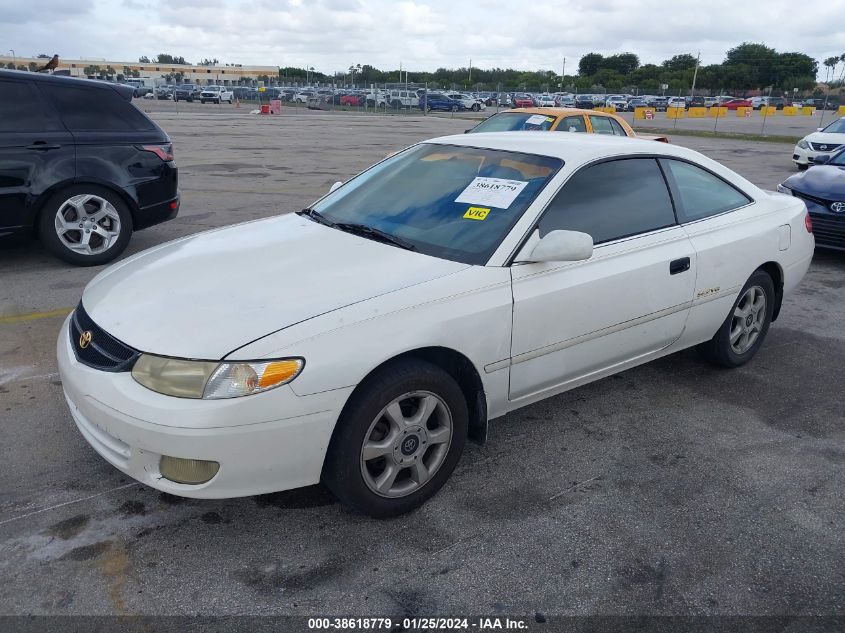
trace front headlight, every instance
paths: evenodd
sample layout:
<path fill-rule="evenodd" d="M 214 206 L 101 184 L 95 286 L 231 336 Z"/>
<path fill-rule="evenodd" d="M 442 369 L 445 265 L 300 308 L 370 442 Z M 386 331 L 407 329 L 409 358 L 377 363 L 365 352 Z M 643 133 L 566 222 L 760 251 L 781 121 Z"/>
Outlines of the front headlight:
<path fill-rule="evenodd" d="M 298 376 L 304 366 L 304 359 L 299 358 L 259 361 L 231 362 L 216 362 L 175 359 L 144 354 L 139 357 L 132 370 L 132 376 L 138 383 L 155 392 L 177 397 L 200 399 L 217 399 L 238 397 L 262 392 L 288 383 Z"/>
<path fill-rule="evenodd" d="M 809 145 L 806 139 L 802 139 L 798 142 L 797 146 L 803 149 L 808 149 Z"/>
<path fill-rule="evenodd" d="M 792 190 L 781 183 L 777 185 L 777 191 L 788 195 L 792 195 Z"/>

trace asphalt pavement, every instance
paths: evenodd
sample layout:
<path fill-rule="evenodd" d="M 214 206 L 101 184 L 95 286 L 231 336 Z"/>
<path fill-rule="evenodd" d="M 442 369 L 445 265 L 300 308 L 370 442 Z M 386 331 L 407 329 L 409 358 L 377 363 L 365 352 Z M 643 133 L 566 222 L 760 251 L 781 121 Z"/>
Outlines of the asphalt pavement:
<path fill-rule="evenodd" d="M 845 354 L 845 254 L 818 251 L 807 278 L 785 304 L 754 362 L 732 372 L 707 366 L 693 351 L 682 352 L 536 404 L 494 421 L 486 446 L 470 445 L 446 488 L 420 510 L 400 518 L 378 521 L 350 513 L 320 487 L 235 500 L 201 501 L 170 497 L 131 481 L 100 458 L 74 429 L 56 372 L 55 341 L 61 320 L 99 269 L 67 267 L 37 246 L 0 252 L 0 614 L 191 614 L 418 615 L 475 613 L 537 615 L 842 615 L 845 611 L 845 423 L 841 379 Z M 276 117 L 251 116 L 240 110 L 193 106 L 153 112 L 174 140 L 183 201 L 178 219 L 135 234 L 126 255 L 177 237 L 210 228 L 302 208 L 340 181 L 415 140 L 464 130 L 463 118 L 352 116 L 304 112 Z M 701 151 L 769 190 L 793 171 L 790 145 L 679 136 L 672 141 Z"/>

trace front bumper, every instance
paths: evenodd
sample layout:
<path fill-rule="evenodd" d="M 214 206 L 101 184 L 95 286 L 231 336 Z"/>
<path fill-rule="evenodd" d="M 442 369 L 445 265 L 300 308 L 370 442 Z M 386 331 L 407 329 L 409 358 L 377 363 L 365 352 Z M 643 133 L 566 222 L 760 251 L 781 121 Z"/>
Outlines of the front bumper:
<path fill-rule="evenodd" d="M 792 158 L 793 162 L 799 165 L 813 165 L 815 157 L 824 154 L 829 154 L 832 152 L 816 151 L 809 148 L 804 149 L 796 145 L 794 149 Z"/>
<path fill-rule="evenodd" d="M 225 400 L 193 400 L 170 397 L 150 391 L 134 381 L 129 372 L 109 373 L 92 369 L 76 361 L 68 336 L 68 318 L 61 329 L 57 343 L 58 366 L 66 399 L 76 426 L 91 446 L 112 465 L 140 482 L 170 494 L 198 498 L 227 498 L 267 493 L 314 484 L 319 481 L 325 454 L 338 416 L 353 387 L 301 397 L 285 386 L 257 395 Z M 221 464 L 218 473 L 208 482 L 198 485 L 179 484 L 163 478 L 159 470 L 161 455 L 183 458 L 215 461 Z"/>

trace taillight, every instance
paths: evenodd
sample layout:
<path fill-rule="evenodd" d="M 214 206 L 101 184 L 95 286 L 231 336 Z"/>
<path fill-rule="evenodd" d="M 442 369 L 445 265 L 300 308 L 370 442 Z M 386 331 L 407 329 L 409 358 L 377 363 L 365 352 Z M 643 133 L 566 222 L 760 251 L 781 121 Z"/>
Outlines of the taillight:
<path fill-rule="evenodd" d="M 174 157 L 172 144 L 163 144 L 161 145 L 145 145 L 140 148 L 144 151 L 152 152 L 157 155 L 162 161 L 167 162 L 173 161 Z"/>
<path fill-rule="evenodd" d="M 805 227 L 808 233 L 813 233 L 813 227 L 811 218 L 809 213 L 805 213 Z"/>

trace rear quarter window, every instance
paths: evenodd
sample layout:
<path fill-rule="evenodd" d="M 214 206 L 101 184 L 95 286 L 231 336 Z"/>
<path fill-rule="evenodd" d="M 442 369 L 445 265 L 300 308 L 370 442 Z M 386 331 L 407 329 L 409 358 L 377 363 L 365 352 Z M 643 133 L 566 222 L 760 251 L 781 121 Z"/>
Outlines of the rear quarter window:
<path fill-rule="evenodd" d="M 62 129 L 60 122 L 53 116 L 48 111 L 34 86 L 29 82 L 4 80 L 0 80 L 0 132 L 34 132 L 58 130 Z"/>
<path fill-rule="evenodd" d="M 41 89 L 52 100 L 66 127 L 72 131 L 138 131 L 155 129 L 153 123 L 130 102 L 121 97 L 117 92 L 110 88 L 83 88 L 61 85 L 41 86 Z"/>

